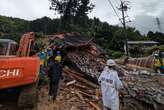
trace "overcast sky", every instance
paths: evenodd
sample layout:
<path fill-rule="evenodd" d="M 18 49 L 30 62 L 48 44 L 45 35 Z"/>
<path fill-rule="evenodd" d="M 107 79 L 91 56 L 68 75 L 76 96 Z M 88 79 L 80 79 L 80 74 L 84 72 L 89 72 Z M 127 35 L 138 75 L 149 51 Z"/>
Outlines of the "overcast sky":
<path fill-rule="evenodd" d="M 132 8 L 128 11 L 128 15 L 131 17 L 129 18 L 133 21 L 128 25 L 134 26 L 138 29 L 143 33 L 145 33 L 149 30 L 153 30 L 154 31 L 158 30 L 156 20 L 155 18 L 158 17 L 160 20 L 163 33 L 164 31 L 164 0 L 128 0 L 130 1 L 129 6 Z M 45 16 L 47 16 L 52 18 L 59 17 L 53 13 L 55 12 L 49 10 L 49 8 L 50 4 L 48 0 L 0 0 L 0 15 L 10 16 L 17 17 L 29 20 L 31 20 Z M 100 18 L 101 21 L 106 21 L 111 24 L 120 24 L 117 16 L 116 16 L 109 3 L 108 0 L 90 0 L 96 5 L 95 8 L 91 14 L 88 15 L 91 17 L 95 17 L 93 16 Z M 113 4 L 115 7 L 119 7 L 120 2 L 118 1 L 120 0 L 111 0 Z M 121 12 L 117 11 L 120 17 L 121 17 Z"/>

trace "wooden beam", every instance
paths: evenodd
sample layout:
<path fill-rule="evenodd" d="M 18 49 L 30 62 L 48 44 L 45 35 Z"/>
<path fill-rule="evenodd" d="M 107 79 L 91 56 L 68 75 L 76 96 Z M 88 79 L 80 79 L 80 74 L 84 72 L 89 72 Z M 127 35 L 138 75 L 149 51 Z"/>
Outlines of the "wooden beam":
<path fill-rule="evenodd" d="M 71 72 L 69 72 L 65 69 L 62 71 L 65 71 L 63 72 L 72 76 L 77 80 L 82 82 L 94 88 L 99 88 L 99 86 L 83 78 L 78 76 L 75 74 Z"/>
<path fill-rule="evenodd" d="M 102 110 L 99 106 L 94 103 L 90 101 L 89 104 L 97 110 Z"/>

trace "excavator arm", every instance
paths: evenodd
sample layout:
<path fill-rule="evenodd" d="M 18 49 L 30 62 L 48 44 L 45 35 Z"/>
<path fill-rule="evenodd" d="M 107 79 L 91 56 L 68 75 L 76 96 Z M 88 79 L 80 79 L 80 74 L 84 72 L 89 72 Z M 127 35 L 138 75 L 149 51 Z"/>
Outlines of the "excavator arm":
<path fill-rule="evenodd" d="M 34 32 L 30 32 L 25 34 L 24 34 L 21 39 L 19 44 L 19 48 L 17 52 L 17 56 L 23 57 L 31 55 L 30 54 L 32 46 L 34 46 L 35 34 Z"/>

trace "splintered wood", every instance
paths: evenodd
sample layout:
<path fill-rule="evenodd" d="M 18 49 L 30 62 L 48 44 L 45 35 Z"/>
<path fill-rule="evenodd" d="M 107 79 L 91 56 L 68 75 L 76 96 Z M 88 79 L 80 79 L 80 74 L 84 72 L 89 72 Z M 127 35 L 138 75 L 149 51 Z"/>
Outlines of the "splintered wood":
<path fill-rule="evenodd" d="M 57 99 L 54 103 L 49 101 L 48 100 L 48 86 L 43 87 L 39 92 L 40 95 L 38 105 L 38 110 L 102 110 L 102 104 L 100 96 L 98 90 L 99 89 L 97 85 L 90 81 L 79 76 L 78 75 L 78 79 L 76 75 L 79 73 L 76 74 L 76 72 L 67 68 L 64 68 L 64 79 L 65 80 L 61 81 L 60 88 L 60 90 L 58 94 Z"/>
<path fill-rule="evenodd" d="M 85 84 L 90 86 L 94 88 L 98 88 L 98 85 L 95 84 L 90 81 L 87 80 L 77 75 L 76 74 L 75 72 L 70 70 L 71 69 L 66 68 L 68 69 L 64 69 L 64 73 L 69 75 L 76 79 L 77 80 L 82 82 L 85 83 Z M 77 72 L 77 74 L 78 74 L 78 73 Z"/>
<path fill-rule="evenodd" d="M 88 104 L 90 109 L 92 108 L 94 110 L 102 110 L 100 109 L 102 104 L 100 97 L 99 86 L 88 80 L 82 77 L 78 76 L 79 73 L 75 72 L 76 71 L 71 70 L 68 68 L 64 68 L 64 74 L 65 78 L 71 77 L 73 81 L 69 81 L 67 84 L 67 87 L 71 88 L 72 91 L 71 92 L 75 94 L 78 99 L 80 99 L 81 102 Z"/>
<path fill-rule="evenodd" d="M 65 33 L 57 35 L 52 36 L 48 36 L 58 42 L 58 38 L 60 42 L 57 43 L 63 43 L 63 50 L 66 54 L 64 58 L 63 58 L 66 63 L 67 67 L 65 67 L 63 71 L 64 75 L 64 81 L 61 86 L 58 98 L 53 104 L 49 104 L 48 97 L 42 97 L 40 102 L 38 104 L 39 110 L 102 110 L 102 102 L 101 96 L 97 82 L 99 76 L 103 70 L 106 65 L 106 61 L 107 59 L 104 54 L 103 50 L 96 45 L 92 40 L 85 37 L 80 36 L 80 34 L 76 33 Z M 147 67 L 147 68 L 151 67 L 152 58 L 150 56 L 149 60 L 142 59 L 137 60 L 135 59 L 129 60 L 124 63 L 128 65 L 120 65 L 116 66 L 116 70 L 117 70 L 120 78 L 124 84 L 125 90 L 120 92 L 124 93 L 120 97 L 120 110 L 164 110 L 164 78 L 160 78 L 163 76 L 154 75 L 148 70 L 144 68 L 139 68 L 135 69 L 137 64 L 137 66 Z M 141 71 L 133 71 L 136 70 L 143 70 L 143 69 L 149 72 Z M 46 91 L 46 96 L 48 96 L 48 90 L 44 90 Z M 57 45 L 55 43 L 50 45 Z M 65 42 L 61 42 L 62 39 Z M 38 92 L 42 93 L 41 91 Z"/>

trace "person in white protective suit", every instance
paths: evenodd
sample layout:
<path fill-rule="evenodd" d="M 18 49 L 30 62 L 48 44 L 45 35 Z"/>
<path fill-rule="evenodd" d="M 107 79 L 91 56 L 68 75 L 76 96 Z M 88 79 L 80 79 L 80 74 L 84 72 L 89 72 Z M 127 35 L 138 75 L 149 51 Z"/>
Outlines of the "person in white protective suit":
<path fill-rule="evenodd" d="M 114 67 L 116 64 L 114 60 L 109 59 L 107 62 L 107 66 L 105 67 L 98 80 L 101 86 L 102 96 L 104 108 L 104 110 L 119 110 L 119 90 L 123 88 L 123 85 L 118 76 L 117 70 L 116 72 L 114 69 Z"/>

